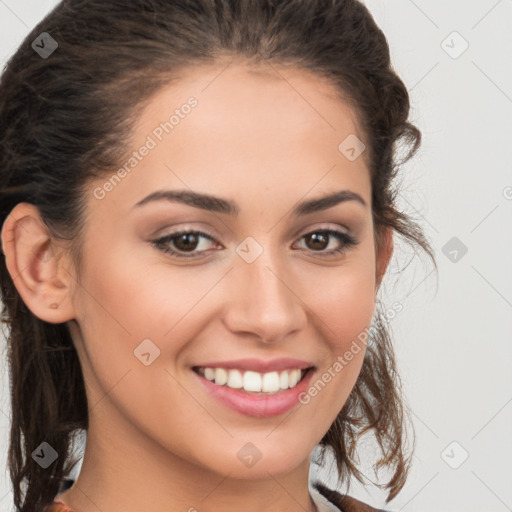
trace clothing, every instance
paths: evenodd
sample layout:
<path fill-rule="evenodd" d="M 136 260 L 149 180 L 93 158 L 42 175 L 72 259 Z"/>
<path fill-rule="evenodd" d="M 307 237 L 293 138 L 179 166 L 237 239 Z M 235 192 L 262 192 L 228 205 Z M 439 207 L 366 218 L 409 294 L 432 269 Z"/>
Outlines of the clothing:
<path fill-rule="evenodd" d="M 54 500 L 54 502 L 46 507 L 45 506 L 44 512 L 73 512 L 70 508 L 63 504 L 63 502 L 59 500 Z"/>
<path fill-rule="evenodd" d="M 342 510 L 336 505 L 332 502 L 327 499 L 315 486 L 310 479 L 309 486 L 309 493 L 319 512 L 339 512 Z"/>
<path fill-rule="evenodd" d="M 356 499 L 346 495 L 343 495 L 336 491 L 326 487 L 318 481 L 314 483 L 310 481 L 309 486 L 309 492 L 313 501 L 317 507 L 319 512 L 386 512 L 385 510 L 377 509 Z M 45 508 L 43 512 L 75 512 L 59 500 L 54 500 L 54 502 Z M 66 479 L 60 487 L 59 494 L 70 487 L 74 482 L 74 480 Z"/>
<path fill-rule="evenodd" d="M 328 488 L 318 481 L 311 484 L 310 482 L 310 493 L 320 512 L 391 512 L 381 509 L 377 509 L 350 496 L 342 494 L 337 491 Z M 317 490 L 320 498 L 314 494 Z M 314 500 L 316 496 L 318 502 Z M 324 506 L 323 510 L 320 506 Z"/>

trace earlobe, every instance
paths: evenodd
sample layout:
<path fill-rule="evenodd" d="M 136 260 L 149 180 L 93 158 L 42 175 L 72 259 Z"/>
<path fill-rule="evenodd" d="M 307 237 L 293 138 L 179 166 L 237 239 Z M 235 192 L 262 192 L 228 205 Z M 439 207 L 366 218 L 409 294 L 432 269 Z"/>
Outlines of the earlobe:
<path fill-rule="evenodd" d="M 29 203 L 19 203 L 10 213 L 3 225 L 1 234 L 2 250 L 5 255 L 7 269 L 23 301 L 33 314 L 42 320 L 52 323 L 61 323 L 75 318 L 71 300 L 70 285 L 72 281 L 72 277 L 64 266 L 65 255 L 63 249 L 57 245 L 57 241 L 52 237 L 41 217 L 37 207 Z"/>

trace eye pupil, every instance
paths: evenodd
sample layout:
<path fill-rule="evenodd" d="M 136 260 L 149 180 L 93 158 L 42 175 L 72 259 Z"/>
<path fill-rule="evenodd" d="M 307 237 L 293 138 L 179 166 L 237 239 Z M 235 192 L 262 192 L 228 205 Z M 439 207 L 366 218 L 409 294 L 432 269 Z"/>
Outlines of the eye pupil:
<path fill-rule="evenodd" d="M 185 233 L 176 238 L 175 245 L 179 250 L 193 250 L 196 248 L 198 241 L 198 237 L 193 233 Z M 192 243 L 186 243 L 190 241 L 192 239 Z"/>
<path fill-rule="evenodd" d="M 314 246 L 310 248 L 319 249 L 325 249 L 325 247 L 329 244 L 325 242 L 327 241 L 329 235 L 324 233 L 320 233 L 316 232 L 318 233 L 313 233 L 307 236 L 308 241 L 309 240 L 313 240 L 313 242 Z M 320 241 L 320 246 L 315 245 Z"/>

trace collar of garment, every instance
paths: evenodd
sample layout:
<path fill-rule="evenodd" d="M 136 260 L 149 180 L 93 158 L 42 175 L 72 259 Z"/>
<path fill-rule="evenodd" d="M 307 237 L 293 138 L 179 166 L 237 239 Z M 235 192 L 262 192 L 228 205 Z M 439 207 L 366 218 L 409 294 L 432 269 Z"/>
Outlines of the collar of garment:
<path fill-rule="evenodd" d="M 378 512 L 387 512 L 373 508 L 366 504 L 347 496 L 343 496 L 336 492 L 328 489 L 321 482 L 309 480 L 308 486 L 310 495 L 313 502 L 317 508 L 317 512 Z M 61 501 L 56 498 L 53 503 L 46 507 L 44 512 L 74 512 Z M 59 492 L 59 494 L 68 488 L 74 483 L 74 479 L 65 479 L 62 483 Z M 348 503 L 342 507 L 336 503 L 344 499 Z M 330 495 L 334 495 L 333 502 L 324 495 L 327 493 Z M 321 490 L 325 493 L 322 494 Z"/>

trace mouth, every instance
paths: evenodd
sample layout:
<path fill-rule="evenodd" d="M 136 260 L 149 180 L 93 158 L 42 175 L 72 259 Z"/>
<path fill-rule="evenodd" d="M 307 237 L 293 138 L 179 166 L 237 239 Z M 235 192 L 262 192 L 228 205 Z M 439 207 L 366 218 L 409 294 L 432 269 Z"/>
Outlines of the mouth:
<path fill-rule="evenodd" d="M 314 377 L 316 370 L 315 366 L 300 367 L 283 362 L 285 369 L 262 372 L 254 371 L 255 362 L 252 370 L 234 367 L 236 363 L 232 361 L 225 364 L 228 368 L 221 366 L 195 366 L 191 368 L 192 374 L 196 376 L 202 389 L 220 405 L 243 415 L 261 419 L 275 417 L 288 412 L 302 404 L 300 397 L 306 393 Z"/>
<path fill-rule="evenodd" d="M 316 367 L 312 366 L 305 368 L 294 368 L 278 371 L 272 371 L 263 373 L 254 371 L 232 368 L 195 366 L 191 368 L 195 373 L 217 386 L 221 387 L 225 387 L 245 393 L 253 395 L 260 395 L 264 396 L 277 394 L 296 387 L 305 379 L 307 375 L 313 371 Z"/>

